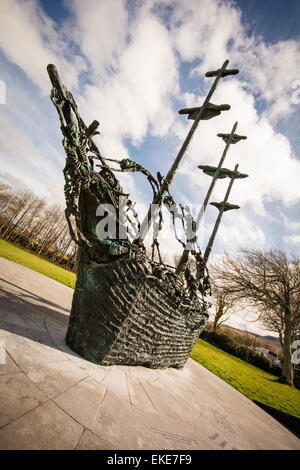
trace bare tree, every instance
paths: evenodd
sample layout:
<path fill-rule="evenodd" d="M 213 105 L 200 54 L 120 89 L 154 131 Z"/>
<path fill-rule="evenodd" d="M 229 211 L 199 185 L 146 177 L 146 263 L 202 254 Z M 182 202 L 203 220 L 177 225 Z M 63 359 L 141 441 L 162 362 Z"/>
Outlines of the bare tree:
<path fill-rule="evenodd" d="M 291 360 L 291 345 L 300 326 L 300 259 L 295 255 L 288 257 L 286 253 L 278 249 L 274 249 L 263 252 L 259 250 L 243 249 L 235 260 L 226 254 L 223 260 L 214 271 L 214 275 L 218 277 L 218 281 L 234 300 L 241 303 L 257 312 L 256 320 L 261 322 L 268 329 L 279 334 L 283 355 L 283 367 L 281 381 L 290 385 L 293 385 L 293 370 Z"/>
<path fill-rule="evenodd" d="M 4 226 L 6 222 L 6 218 L 5 214 L 8 207 L 10 203 L 12 196 L 11 187 L 3 183 L 0 183 L 0 231 L 2 226 Z"/>
<path fill-rule="evenodd" d="M 10 237 L 16 233 L 16 229 L 22 222 L 27 213 L 33 208 L 36 203 L 38 199 L 34 194 L 28 191 L 23 192 L 17 192 L 13 194 L 13 199 L 11 203 L 9 214 L 5 231 L 3 233 L 3 238 Z"/>
<path fill-rule="evenodd" d="M 233 300 L 227 291 L 223 289 L 222 285 L 217 285 L 212 278 L 210 280 L 212 288 L 213 304 L 215 310 L 214 312 L 213 327 L 213 331 L 216 331 L 220 326 L 222 324 L 229 319 L 233 312 L 233 308 L 234 302 Z"/>
<path fill-rule="evenodd" d="M 9 186 L 0 183 L 0 236 L 8 240 L 12 241 L 29 250 L 69 269 L 74 270 L 76 262 L 76 248 L 74 243 L 70 236 L 63 209 L 57 205 L 47 206 L 45 201 L 29 191 L 12 191 Z"/>

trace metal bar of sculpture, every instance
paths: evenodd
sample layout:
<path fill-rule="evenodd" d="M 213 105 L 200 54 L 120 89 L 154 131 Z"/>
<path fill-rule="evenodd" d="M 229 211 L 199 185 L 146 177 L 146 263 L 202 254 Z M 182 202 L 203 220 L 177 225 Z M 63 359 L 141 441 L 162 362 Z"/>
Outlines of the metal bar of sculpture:
<path fill-rule="evenodd" d="M 226 176 L 230 176 L 230 181 L 223 201 L 221 203 L 211 202 L 210 204 L 216 207 L 220 211 L 217 218 L 211 235 L 204 253 L 203 259 L 205 264 L 207 264 L 212 248 L 217 232 L 218 231 L 223 214 L 226 211 L 241 208 L 237 205 L 234 205 L 227 202 L 231 191 L 234 180 L 238 178 L 244 178 L 249 175 L 239 173 L 237 170 L 239 165 L 237 163 L 233 171 L 226 170 Z"/>
<path fill-rule="evenodd" d="M 176 367 L 181 369 L 186 362 L 196 340 L 203 329 L 208 316 L 206 297 L 210 291 L 208 273 L 200 250 L 194 253 L 197 272 L 194 276 L 186 267 L 184 276 L 176 276 L 174 268 L 154 259 L 154 247 L 158 248 L 158 242 L 154 239 L 152 258 L 147 257 L 142 238 L 150 227 L 148 219 L 141 225 L 134 210 L 134 205 L 123 191 L 114 172 L 140 172 L 148 179 L 153 191 L 153 201 L 171 206 L 174 202 L 169 189 L 183 155 L 200 119 L 208 119 L 220 113 L 222 109 L 229 109 L 228 105 L 215 106 L 208 102 L 222 77 L 239 72 L 235 70 L 226 70 L 229 61 L 225 61 L 220 70 L 209 72 L 206 76 L 216 76 L 215 81 L 202 107 L 182 111 L 195 121 L 166 178 L 158 173 L 156 178 L 140 165 L 129 159 L 120 160 L 103 158 L 93 140 L 99 125 L 98 121 L 93 121 L 90 126 L 86 126 L 80 115 L 72 95 L 62 83 L 55 66 L 50 64 L 47 68 L 52 85 L 51 99 L 59 115 L 63 137 L 63 145 L 66 155 L 66 162 L 64 170 L 65 181 L 66 215 L 71 235 L 78 247 L 77 276 L 66 340 L 71 349 L 90 361 L 103 365 L 117 364 L 142 365 L 154 368 Z M 108 236 L 99 233 L 99 225 L 104 214 L 98 209 L 104 206 L 107 213 L 115 223 L 113 233 Z M 119 168 L 109 167 L 110 160 L 117 163 Z M 94 159 L 98 160 L 99 171 L 94 170 Z"/>
<path fill-rule="evenodd" d="M 225 76 L 238 74 L 240 72 L 236 69 L 227 69 L 229 62 L 227 59 L 219 70 L 209 72 L 205 73 L 207 77 L 216 77 L 206 98 L 202 106 L 201 107 L 189 108 L 180 110 L 178 114 L 188 114 L 188 119 L 195 120 L 189 131 L 166 177 L 165 178 L 160 190 L 152 204 L 156 207 L 162 203 L 168 191 L 168 189 L 173 180 L 184 155 L 197 128 L 200 120 L 208 120 L 222 113 L 221 111 L 229 110 L 230 106 L 225 104 L 223 105 L 215 105 L 209 102 L 220 81 Z M 141 228 L 141 233 L 140 238 L 144 239 L 150 227 L 153 220 L 158 213 L 154 214 L 151 205 L 142 223 Z"/>
<path fill-rule="evenodd" d="M 212 180 L 203 203 L 199 212 L 196 221 L 194 238 L 197 233 L 204 214 L 206 209 L 213 190 L 215 185 L 216 180 L 223 177 L 224 171 L 222 174 L 222 167 L 229 148 L 232 143 L 236 143 L 242 139 L 246 139 L 246 136 L 240 136 L 235 133 L 239 122 L 236 122 L 233 127 L 230 134 L 218 134 L 219 137 L 226 136 L 226 144 L 221 157 L 217 168 L 213 167 L 203 166 L 199 166 L 199 168 L 205 170 L 203 171 L 212 176 Z M 187 262 L 191 248 L 190 247 L 190 242 L 191 241 L 187 240 L 187 245 L 184 249 L 176 269 L 176 274 L 179 275 L 183 272 Z"/>

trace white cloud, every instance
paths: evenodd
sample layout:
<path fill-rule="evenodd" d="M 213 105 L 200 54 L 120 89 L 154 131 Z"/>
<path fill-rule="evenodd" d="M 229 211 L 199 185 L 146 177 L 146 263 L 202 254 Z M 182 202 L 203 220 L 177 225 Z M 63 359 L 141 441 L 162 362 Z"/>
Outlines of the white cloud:
<path fill-rule="evenodd" d="M 256 321 L 256 318 L 253 312 L 246 311 L 246 308 L 237 313 L 232 315 L 223 325 L 227 325 L 249 332 L 262 335 L 270 335 L 278 338 L 278 334 L 269 330 L 265 329 L 264 325 L 260 322 Z"/>
<path fill-rule="evenodd" d="M 43 93 L 49 93 L 49 80 L 46 71 L 46 67 L 48 63 L 55 63 L 59 68 L 64 70 L 64 76 L 69 87 L 76 87 L 78 83 L 78 71 L 84 68 L 84 63 L 78 55 L 72 55 L 72 62 L 65 57 L 68 55 L 68 45 L 62 33 L 57 32 L 55 25 L 51 19 L 46 15 L 36 0 L 1 0 L 0 31 L 0 46 L 2 50 L 11 61 L 19 66 L 35 84 L 39 86 Z"/>
<path fill-rule="evenodd" d="M 105 78 L 119 68 L 119 58 L 125 46 L 128 30 L 128 14 L 125 7 L 125 0 L 120 0 L 111 2 L 106 0 L 67 0 L 66 4 L 74 16 L 67 21 L 64 25 L 64 29 L 67 36 L 75 42 L 90 63 L 90 71 L 94 77 L 102 82 L 101 74 L 104 74 Z"/>
<path fill-rule="evenodd" d="M 233 6 L 232 2 L 223 2 L 207 0 L 182 0 L 177 2 L 172 21 L 172 27 L 171 31 L 176 47 L 180 54 L 183 60 L 190 61 L 199 58 L 202 62 L 197 70 L 201 75 L 211 68 L 214 69 L 221 65 L 227 57 L 228 53 L 228 43 L 231 39 L 237 41 L 243 34 L 240 11 Z"/>
<path fill-rule="evenodd" d="M 293 235 L 288 235 L 283 237 L 285 243 L 292 245 L 300 246 L 300 235 L 298 234 L 291 234 Z"/>
<path fill-rule="evenodd" d="M 53 153 L 49 156 L 48 152 L 34 143 L 32 137 L 27 134 L 24 134 L 22 130 L 17 128 L 11 123 L 1 117 L 0 120 L 0 147 L 1 169 L 27 186 L 39 196 L 48 199 L 49 202 L 63 204 L 63 178 L 53 162 Z M 14 181 L 11 177 L 9 181 Z M 19 182 L 16 186 L 20 186 Z"/>
<path fill-rule="evenodd" d="M 238 214 L 234 214 L 235 210 L 230 213 L 225 213 L 217 235 L 218 239 L 218 244 L 222 247 L 223 251 L 227 251 L 231 253 L 236 253 L 238 249 L 243 247 L 254 248 L 263 248 L 266 241 L 265 235 L 261 228 L 252 220 L 245 215 L 241 209 L 240 209 Z"/>
<path fill-rule="evenodd" d="M 292 101 L 292 83 L 299 78 L 300 62 L 300 42 L 295 40 L 283 41 L 272 44 L 266 44 L 261 40 L 251 41 L 244 39 L 243 44 L 239 46 L 233 55 L 250 79 L 250 89 L 254 92 L 259 93 L 261 97 L 266 101 L 267 107 L 264 113 L 267 119 L 274 121 L 281 119 L 294 111 L 294 107 Z"/>
<path fill-rule="evenodd" d="M 166 29 L 154 16 L 150 15 L 146 17 L 140 15 L 132 27 L 129 43 L 120 56 L 118 64 L 118 70 L 101 86 L 96 82 L 92 85 L 87 85 L 84 94 L 78 101 L 83 113 L 91 120 L 97 116 L 101 122 L 102 146 L 106 152 L 113 152 L 117 150 L 126 156 L 126 150 L 122 144 L 123 138 L 129 138 L 136 144 L 141 143 L 149 129 L 155 135 L 166 135 L 174 117 L 170 114 L 171 98 L 178 90 L 178 79 L 177 64 Z"/>
<path fill-rule="evenodd" d="M 300 223 L 298 220 L 294 221 L 292 220 L 283 213 L 280 210 L 280 217 L 283 223 L 284 227 L 291 231 L 299 231 L 300 233 Z"/>

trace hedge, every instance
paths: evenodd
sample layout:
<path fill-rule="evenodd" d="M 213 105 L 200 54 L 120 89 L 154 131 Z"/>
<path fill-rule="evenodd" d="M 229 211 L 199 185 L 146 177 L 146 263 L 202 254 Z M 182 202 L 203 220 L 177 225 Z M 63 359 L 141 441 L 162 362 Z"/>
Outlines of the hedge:
<path fill-rule="evenodd" d="M 224 351 L 249 363 L 276 376 L 280 377 L 282 370 L 280 366 L 271 364 L 266 358 L 255 352 L 251 349 L 238 343 L 224 334 L 212 331 L 205 330 L 201 333 L 200 337 L 204 340 Z"/>

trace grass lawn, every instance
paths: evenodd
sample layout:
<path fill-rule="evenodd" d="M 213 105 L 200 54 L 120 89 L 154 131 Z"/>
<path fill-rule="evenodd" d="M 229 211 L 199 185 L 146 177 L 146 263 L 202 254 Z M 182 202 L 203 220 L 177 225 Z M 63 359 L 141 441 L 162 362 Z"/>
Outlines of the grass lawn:
<path fill-rule="evenodd" d="M 1 239 L 0 240 L 0 257 L 2 257 L 15 262 L 31 269 L 38 272 L 63 284 L 74 289 L 76 278 L 75 274 L 52 263 L 38 256 L 33 254 L 27 250 L 20 248 L 14 244 Z"/>
<path fill-rule="evenodd" d="M 300 418 L 300 391 L 293 389 L 286 385 L 280 384 L 276 382 L 276 377 L 237 358 L 219 349 L 200 339 L 199 338 L 192 352 L 191 357 L 232 386 L 251 400 L 255 399 L 261 402 L 291 414 Z M 0 239 L 0 256 L 39 272 L 67 286 L 74 288 L 76 277 L 74 273 L 57 266 L 9 242 Z"/>
<path fill-rule="evenodd" d="M 244 361 L 229 354 L 217 348 L 201 339 L 198 339 L 191 354 L 192 358 L 232 386 L 251 400 L 255 399 L 261 402 L 300 418 L 300 391 L 292 388 L 287 385 L 276 383 L 277 377 L 249 364 Z"/>

